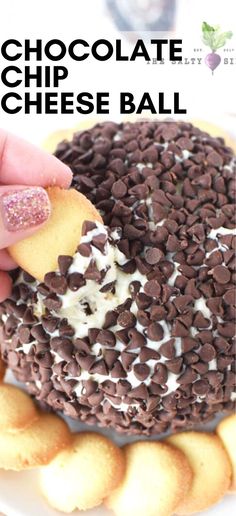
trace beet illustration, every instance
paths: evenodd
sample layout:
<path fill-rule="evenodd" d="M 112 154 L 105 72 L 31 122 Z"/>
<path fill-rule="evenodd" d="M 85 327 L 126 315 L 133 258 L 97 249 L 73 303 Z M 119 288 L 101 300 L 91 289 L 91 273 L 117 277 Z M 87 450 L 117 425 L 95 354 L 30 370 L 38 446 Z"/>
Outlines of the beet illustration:
<path fill-rule="evenodd" d="M 208 67 L 212 70 L 212 75 L 214 71 L 220 63 L 221 62 L 221 58 L 219 54 L 217 54 L 214 52 L 210 53 L 205 57 L 205 62 Z"/>
<path fill-rule="evenodd" d="M 218 67 L 221 61 L 221 56 L 215 52 L 216 50 L 224 46 L 227 40 L 231 38 L 233 34 L 231 31 L 225 32 L 220 32 L 220 25 L 215 26 L 211 26 L 205 22 L 203 22 L 202 27 L 202 39 L 203 43 L 211 49 L 211 53 L 208 54 L 205 58 L 205 63 L 211 70 L 213 75 L 214 70 Z"/>

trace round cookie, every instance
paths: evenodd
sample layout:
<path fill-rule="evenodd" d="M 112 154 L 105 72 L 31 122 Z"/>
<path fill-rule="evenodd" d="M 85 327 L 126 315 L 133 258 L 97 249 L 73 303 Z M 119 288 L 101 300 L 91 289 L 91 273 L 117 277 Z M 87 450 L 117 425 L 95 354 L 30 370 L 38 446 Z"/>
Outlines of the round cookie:
<path fill-rule="evenodd" d="M 51 203 L 52 213 L 49 220 L 38 232 L 24 240 L 16 243 L 9 247 L 9 253 L 18 265 L 41 282 L 47 272 L 56 270 L 58 262 L 58 255 L 73 255 L 80 241 L 84 221 L 102 221 L 101 217 L 93 205 L 87 200 L 85 196 L 73 189 L 67 190 L 63 190 L 57 187 L 47 188 L 47 192 Z"/>
<path fill-rule="evenodd" d="M 171 436 L 167 438 L 166 442 L 176 447 L 184 453 L 188 460 L 193 473 L 193 480 L 189 490 L 185 495 L 176 509 L 176 513 L 183 515 L 195 513 L 205 510 L 219 501 L 223 497 L 230 485 L 232 471 L 229 459 L 220 439 L 214 433 L 190 432 L 183 432 Z"/>
<path fill-rule="evenodd" d="M 0 355 L 0 380 L 1 382 L 4 378 L 6 369 L 6 366 L 1 357 Z"/>
<path fill-rule="evenodd" d="M 16 432 L 24 429 L 32 424 L 39 416 L 34 403 L 30 397 L 25 392 L 18 388 L 10 384 L 0 384 L 0 432 Z"/>
<path fill-rule="evenodd" d="M 55 458 L 48 466 L 41 469 L 40 476 L 40 482 L 43 494 L 51 505 L 57 510 L 69 513 L 78 508 L 80 510 L 86 510 L 101 504 L 103 500 L 121 482 L 125 468 L 125 463 L 123 453 L 114 443 L 104 436 L 92 432 L 86 433 L 74 434 L 71 445 L 58 454 Z"/>
<path fill-rule="evenodd" d="M 187 122 L 144 121 L 133 123 L 103 123 L 74 135 L 72 141 L 63 141 L 58 146 L 55 155 L 73 169 L 73 187 L 85 195 L 101 214 L 104 224 L 93 223 L 86 227 L 74 256 L 60 256 L 55 270 L 46 275 L 42 284 L 35 281 L 21 270 L 14 273 L 13 295 L 1 305 L 3 337 L 1 341 L 2 355 L 19 379 L 25 383 L 32 394 L 52 407 L 84 422 L 112 427 L 121 432 L 147 435 L 187 428 L 210 420 L 218 413 L 233 410 L 234 342 L 235 229 L 234 186 L 235 156 L 220 137 L 213 137 Z M 46 254 L 51 251 L 48 237 Z"/>
<path fill-rule="evenodd" d="M 231 462 L 232 470 L 232 481 L 230 487 L 230 491 L 236 491 L 236 414 L 227 417 L 222 420 L 217 426 L 216 431 L 222 442 L 229 456 Z"/>
<path fill-rule="evenodd" d="M 184 454 L 175 448 L 161 442 L 141 441 L 126 445 L 123 449 L 126 461 L 126 470 L 125 475 L 121 483 L 115 491 L 106 499 L 105 503 L 108 508 L 113 510 L 116 516 L 128 516 L 132 515 L 139 516 L 168 516 L 173 513 L 183 497 L 186 495 L 191 485 L 192 477 L 192 473 L 187 460 Z"/>
<path fill-rule="evenodd" d="M 25 429 L 18 432 L 6 432 L 0 431 L 0 468 L 8 470 L 13 470 L 18 471 L 36 467 L 47 464 L 52 460 L 57 453 L 70 443 L 71 439 L 71 433 L 68 427 L 64 421 L 56 415 L 48 414 L 40 414 L 40 417 Z"/>

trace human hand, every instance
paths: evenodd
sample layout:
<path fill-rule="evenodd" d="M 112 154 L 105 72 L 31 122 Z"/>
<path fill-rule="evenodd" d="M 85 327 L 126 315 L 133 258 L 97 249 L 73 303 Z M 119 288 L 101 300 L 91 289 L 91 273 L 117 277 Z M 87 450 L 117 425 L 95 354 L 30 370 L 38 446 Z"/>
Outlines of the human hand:
<path fill-rule="evenodd" d="M 47 220 L 50 215 L 50 202 L 47 194 L 43 187 L 55 185 L 65 188 L 69 188 L 72 178 L 72 174 L 69 168 L 53 156 L 48 154 L 29 143 L 3 130 L 0 130 L 0 302 L 10 295 L 12 282 L 10 276 L 7 272 L 17 266 L 8 253 L 7 248 L 10 245 L 29 236 L 40 228 Z"/>

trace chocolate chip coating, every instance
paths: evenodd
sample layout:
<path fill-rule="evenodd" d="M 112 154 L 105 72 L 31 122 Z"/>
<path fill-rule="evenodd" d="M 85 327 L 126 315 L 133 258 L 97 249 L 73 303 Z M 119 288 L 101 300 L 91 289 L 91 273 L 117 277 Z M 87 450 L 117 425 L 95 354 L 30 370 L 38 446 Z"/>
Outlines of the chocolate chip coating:
<path fill-rule="evenodd" d="M 233 397 L 235 373 L 235 246 L 235 160 L 232 150 L 226 147 L 222 138 L 214 138 L 185 122 L 148 122 L 116 124 L 111 122 L 99 124 L 87 131 L 76 133 L 71 141 L 62 141 L 54 154 L 73 171 L 73 187 L 84 194 L 101 213 L 107 232 L 99 232 L 94 222 L 86 221 L 83 228 L 84 241 L 78 243 L 77 253 L 78 263 L 85 263 L 84 270 L 77 270 L 75 258 L 70 256 L 58 256 L 58 272 L 49 272 L 42 283 L 37 284 L 32 277 L 19 270 L 13 273 L 14 286 L 11 298 L 0 304 L 0 344 L 3 358 L 20 381 L 24 382 L 32 395 L 49 406 L 83 422 L 111 427 L 123 433 L 151 435 L 177 429 L 187 428 L 209 420 L 218 412 L 233 410 Z M 82 335 L 78 335 L 74 323 L 79 311 L 72 317 L 64 309 L 66 300 L 79 299 L 80 293 L 83 299 L 82 308 L 86 325 L 94 309 L 103 311 L 101 319 L 97 318 Z M 110 278 L 111 266 L 103 267 L 108 244 L 113 251 L 118 249 L 122 257 L 115 265 L 127 287 L 125 297 L 112 304 L 119 291 L 116 279 Z M 95 288 L 107 303 L 94 308 L 91 301 Z M 82 296 L 90 284 L 90 296 Z"/>

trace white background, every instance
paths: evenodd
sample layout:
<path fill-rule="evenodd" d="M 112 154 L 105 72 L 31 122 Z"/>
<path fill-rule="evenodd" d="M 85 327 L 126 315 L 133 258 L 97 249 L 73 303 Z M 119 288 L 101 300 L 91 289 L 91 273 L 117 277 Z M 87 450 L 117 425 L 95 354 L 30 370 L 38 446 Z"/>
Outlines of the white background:
<path fill-rule="evenodd" d="M 97 91 L 110 91 L 110 115 L 103 117 L 116 120 L 123 119 L 119 114 L 119 92 L 128 90 L 134 93 L 137 100 L 141 98 L 142 92 L 149 91 L 155 101 L 158 91 L 166 91 L 170 100 L 173 91 L 179 91 L 184 105 L 188 110 L 188 118 L 199 118 L 214 122 L 236 137 L 236 109 L 235 92 L 236 64 L 227 67 L 222 65 L 216 70 L 213 77 L 206 66 L 167 64 L 164 69 L 157 65 L 148 65 L 144 62 L 126 63 L 115 63 L 114 58 L 104 64 L 89 58 L 81 64 L 65 58 L 63 64 L 69 68 L 69 77 L 63 85 L 62 90 L 75 92 L 86 91 L 93 93 Z M 56 37 L 67 43 L 77 38 L 84 38 L 90 43 L 101 37 L 112 40 L 122 37 L 108 15 L 104 2 L 100 0 L 43 0 L 36 2 L 29 0 L 9 0 L 1 3 L 0 28 L 0 42 L 12 38 L 22 41 L 26 38 L 33 40 L 42 38 L 45 42 Z M 177 0 L 177 12 L 175 22 L 175 33 L 169 33 L 169 37 L 183 38 L 183 57 L 204 57 L 208 52 L 201 42 L 201 26 L 203 19 L 212 25 L 220 23 L 222 30 L 231 30 L 236 34 L 235 0 Z M 18 474 L 10 472 L 0 474 L 0 510 L 9 516 L 55 516 L 56 512 L 49 509 L 43 501 L 38 491 L 37 482 L 37 473 L 24 473 Z M 50 132 L 76 125 L 85 120 L 86 116 L 72 115 L 39 115 L 29 114 L 8 115 L 0 111 L 0 126 L 30 140 L 39 145 Z M 232 516 L 235 498 L 233 496 L 227 496 L 221 504 L 205 513 L 209 516 Z M 123 38 L 123 49 L 129 53 L 133 45 Z M 91 516 L 104 514 L 104 509 L 88 512 Z M 235 49 L 232 55 L 236 55 L 235 35 L 228 46 Z M 1 70 L 9 64 L 1 58 L 0 65 Z M 202 48 L 202 53 L 193 54 L 193 48 Z M 1 97 L 6 91 L 0 83 L 0 91 Z M 231 55 L 219 51 L 222 57 Z M 51 64 L 46 59 L 42 64 Z M 20 88 L 18 92 L 22 94 L 24 89 Z"/>

